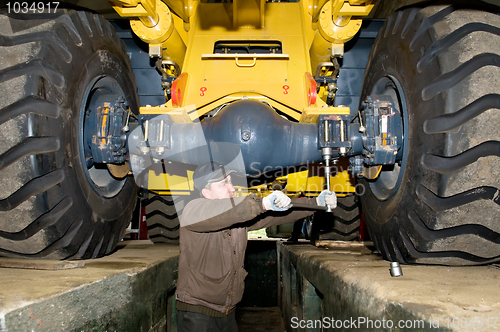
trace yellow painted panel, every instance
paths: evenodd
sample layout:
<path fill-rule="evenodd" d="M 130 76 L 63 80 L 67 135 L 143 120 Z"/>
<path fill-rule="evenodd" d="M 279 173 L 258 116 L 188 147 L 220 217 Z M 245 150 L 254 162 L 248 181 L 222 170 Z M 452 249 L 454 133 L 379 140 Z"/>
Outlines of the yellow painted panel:
<path fill-rule="evenodd" d="M 273 107 L 277 109 L 286 114 L 295 120 L 299 121 L 302 115 L 298 110 L 295 110 L 277 102 L 276 100 L 270 99 L 264 95 L 251 92 L 238 92 L 223 97 L 201 107 L 195 110 L 189 111 L 188 114 L 192 121 L 212 110 L 220 106 L 240 99 L 243 97 L 250 99 L 262 101 L 268 103 Z"/>
<path fill-rule="evenodd" d="M 346 170 L 343 171 L 338 173 L 335 177 L 331 177 L 330 184 L 332 192 L 333 191 L 337 192 L 350 193 L 354 193 L 355 191 L 355 185 L 350 173 Z"/>
<path fill-rule="evenodd" d="M 247 85 L 254 83 L 259 84 L 267 84 L 275 87 L 280 94 L 284 92 L 283 86 L 288 75 L 287 63 L 287 59 L 274 59 L 271 61 L 267 59 L 241 59 L 208 59 L 203 61 L 205 68 L 205 82 L 213 84 L 219 84 L 219 87 L 224 87 L 229 82 L 233 82 L 237 84 L 241 84 L 241 88 L 236 90 L 245 90 Z M 243 82 L 235 82 L 235 75 L 240 75 L 245 78 Z M 206 90 L 207 98 L 213 92 Z M 249 67 L 241 67 L 241 65 L 249 65 Z M 274 84 L 268 84 L 272 82 L 277 82 Z"/>
<path fill-rule="evenodd" d="M 307 123 L 315 123 L 317 120 L 319 115 L 325 114 L 346 115 L 350 114 L 350 107 L 341 106 L 343 107 L 309 107 L 304 110 L 301 118 L 300 122 Z"/>
<path fill-rule="evenodd" d="M 252 93 L 261 94 L 289 107 L 301 111 L 306 105 L 306 89 L 303 78 L 305 73 L 310 71 L 310 63 L 305 30 L 303 22 L 303 8 L 301 3 L 265 3 L 265 28 L 241 29 L 233 29 L 231 13 L 232 4 L 200 3 L 197 9 L 196 19 L 192 20 L 192 28 L 183 70 L 189 72 L 189 86 L 181 106 L 189 104 L 196 104 L 198 109 L 228 95 L 236 93 Z M 282 42 L 282 54 L 289 54 L 289 59 L 264 59 L 248 60 L 239 59 L 239 63 L 249 67 L 237 66 L 235 59 L 203 59 L 202 54 L 213 54 L 215 42 L 224 40 L 233 41 L 265 40 Z"/>
<path fill-rule="evenodd" d="M 362 5 L 356 5 L 358 4 L 353 5 L 348 2 L 353 2 L 351 1 L 347 2 L 345 2 L 340 10 L 339 14 L 341 15 L 358 16 L 364 16 L 368 15 L 373 8 L 375 3 L 375 1 L 367 1 Z"/>
<path fill-rule="evenodd" d="M 153 170 L 149 170 L 149 174 L 148 189 L 151 190 L 162 191 L 160 190 L 181 191 L 190 191 L 194 190 L 193 177 L 193 172 L 188 170 L 186 176 L 172 175 L 164 173 L 157 175 Z"/>
<path fill-rule="evenodd" d="M 114 0 L 110 1 L 113 5 L 113 7 L 118 14 L 123 17 L 146 16 L 153 16 L 155 11 L 155 0 L 143 0 L 139 1 L 135 0 Z"/>
<path fill-rule="evenodd" d="M 308 195 L 313 194 L 313 196 L 317 196 L 317 194 L 323 190 L 325 186 L 325 177 L 315 176 L 314 177 L 310 177 L 307 179 L 307 183 L 305 191 L 307 196 Z"/>
<path fill-rule="evenodd" d="M 308 178 L 308 170 L 305 170 L 305 171 L 288 174 L 287 179 L 287 185 L 286 187 L 287 191 L 292 192 L 296 192 L 305 191 Z"/>
<path fill-rule="evenodd" d="M 156 193 L 160 195 L 174 195 L 185 196 L 190 195 L 193 193 L 190 191 L 153 191 Z"/>

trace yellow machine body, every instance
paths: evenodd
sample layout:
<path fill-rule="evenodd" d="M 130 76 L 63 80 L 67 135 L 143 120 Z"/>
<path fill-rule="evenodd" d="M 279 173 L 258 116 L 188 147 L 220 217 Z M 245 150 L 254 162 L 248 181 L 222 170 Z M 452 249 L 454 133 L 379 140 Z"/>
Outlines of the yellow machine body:
<path fill-rule="evenodd" d="M 120 16 L 129 18 L 132 29 L 136 35 L 148 44 L 150 57 L 160 57 L 167 73 L 176 78 L 171 87 L 171 99 L 163 105 L 140 107 L 141 114 L 169 114 L 174 122 L 192 122 L 220 106 L 242 98 L 251 98 L 267 102 L 283 116 L 294 122 L 315 123 L 320 114 L 350 114 L 349 107 L 329 107 L 326 103 L 327 93 L 326 86 L 317 87 L 314 75 L 335 75 L 332 59 L 343 57 L 343 44 L 352 39 L 360 29 L 362 17 L 368 15 L 374 4 L 373 0 L 315 0 L 283 3 L 260 0 L 234 0 L 230 2 L 211 3 L 203 1 L 183 0 L 112 0 L 113 7 Z M 306 170 L 288 174 L 276 180 L 285 184 L 286 191 L 292 196 L 299 195 L 315 196 L 323 189 L 325 181 L 324 175 L 316 174 L 310 167 Z M 162 174 L 158 175 L 151 171 L 149 178 L 149 189 L 164 194 L 180 195 L 189 194 L 193 189 L 192 172 L 188 171 L 185 176 Z M 345 166 L 332 174 L 331 187 L 339 194 L 348 194 L 354 192 L 354 183 Z M 252 45 L 271 49 L 270 53 L 215 53 L 215 44 L 244 47 Z M 242 192 L 256 192 L 265 195 L 270 186 L 260 186 Z"/>

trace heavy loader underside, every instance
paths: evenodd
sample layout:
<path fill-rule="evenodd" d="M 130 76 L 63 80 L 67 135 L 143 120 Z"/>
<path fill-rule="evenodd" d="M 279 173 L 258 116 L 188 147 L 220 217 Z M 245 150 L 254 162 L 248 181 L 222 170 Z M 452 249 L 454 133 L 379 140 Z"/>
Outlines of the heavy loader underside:
<path fill-rule="evenodd" d="M 383 21 L 365 19 L 374 8 L 374 0 L 274 2 L 262 0 L 204 1 L 112 0 L 114 15 L 84 1 L 35 12 L 7 7 L 1 17 L 2 84 L 7 92 L 0 109 L 5 136 L 1 157 L 6 196 L 2 198 L 1 253 L 8 256 L 68 258 L 88 258 L 106 255 L 120 241 L 135 205 L 137 187 L 145 189 L 150 237 L 156 242 L 178 241 L 179 216 L 188 199 L 196 194 L 191 177 L 196 166 L 210 160 L 221 162 L 240 173 L 237 195 L 268 195 L 271 190 L 282 190 L 293 197 L 318 195 L 325 188 L 336 192 L 340 205 L 333 213 L 316 216 L 313 240 L 322 236 L 331 239 L 351 239 L 359 237 L 360 205 L 376 248 L 390 261 L 438 264 L 481 264 L 498 260 L 499 169 L 494 161 L 499 145 L 496 134 L 498 90 L 498 11 L 491 5 L 440 2 L 403 7 Z M 96 11 L 112 18 L 108 21 Z M 14 226 L 8 220 L 19 220 Z"/>

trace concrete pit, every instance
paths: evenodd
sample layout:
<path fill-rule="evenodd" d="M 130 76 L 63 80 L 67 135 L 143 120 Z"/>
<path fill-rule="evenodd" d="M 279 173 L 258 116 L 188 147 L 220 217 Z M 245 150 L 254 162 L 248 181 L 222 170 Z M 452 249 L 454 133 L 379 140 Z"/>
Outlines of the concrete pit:
<path fill-rule="evenodd" d="M 237 313 L 241 332 L 254 331 L 338 331 L 491 331 L 500 330 L 500 270 L 496 265 L 474 267 L 402 266 L 403 277 L 390 277 L 389 262 L 383 260 L 368 247 L 327 249 L 314 247 L 307 243 L 289 244 L 279 240 L 250 240 L 245 263 L 249 274 L 246 281 L 246 291 Z M 174 291 L 176 283 L 179 248 L 175 245 L 154 245 L 148 241 L 124 241 L 115 252 L 104 258 L 78 262 L 83 267 L 60 266 L 60 262 L 27 261 L 47 270 L 10 268 L 0 268 L 0 331 L 134 331 L 176 331 Z M 0 259 L 4 263 L 9 259 Z"/>

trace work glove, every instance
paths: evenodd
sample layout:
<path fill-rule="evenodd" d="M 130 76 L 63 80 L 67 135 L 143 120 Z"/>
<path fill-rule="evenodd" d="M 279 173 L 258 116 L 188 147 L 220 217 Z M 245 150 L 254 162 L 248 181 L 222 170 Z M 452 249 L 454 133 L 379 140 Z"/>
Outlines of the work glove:
<path fill-rule="evenodd" d="M 324 189 L 316 199 L 317 205 L 323 206 L 327 206 L 327 205 L 332 209 L 336 208 L 337 206 L 337 199 L 335 193 Z"/>
<path fill-rule="evenodd" d="M 291 206 L 291 200 L 287 195 L 280 191 L 273 191 L 271 194 L 263 198 L 263 205 L 266 211 L 267 210 L 280 211 L 284 211 L 288 210 Z"/>

